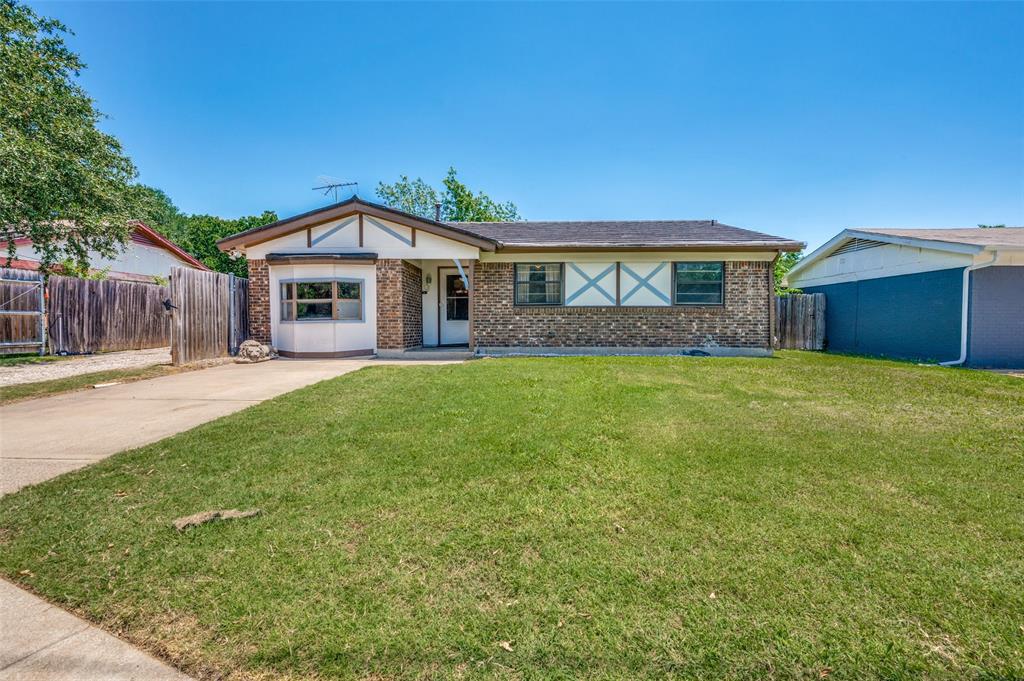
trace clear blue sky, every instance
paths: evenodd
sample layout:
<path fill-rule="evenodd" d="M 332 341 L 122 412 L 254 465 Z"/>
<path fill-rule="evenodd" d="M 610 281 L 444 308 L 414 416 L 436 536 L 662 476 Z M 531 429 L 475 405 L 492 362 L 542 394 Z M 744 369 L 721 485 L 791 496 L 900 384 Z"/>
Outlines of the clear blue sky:
<path fill-rule="evenodd" d="M 469 185 L 516 204 L 527 219 L 710 218 L 820 244 L 846 226 L 972 226 L 978 223 L 1024 223 L 1024 3 L 856 4 L 343 4 L 33 3 L 39 12 L 60 18 L 78 34 L 70 42 L 90 66 L 81 78 L 141 171 L 141 180 L 166 191 L 183 210 L 233 217 L 272 209 L 285 216 L 327 203 L 310 189 L 321 173 L 356 180 L 364 197 L 371 198 L 377 182 L 406 174 L 437 183 L 451 164 Z"/>

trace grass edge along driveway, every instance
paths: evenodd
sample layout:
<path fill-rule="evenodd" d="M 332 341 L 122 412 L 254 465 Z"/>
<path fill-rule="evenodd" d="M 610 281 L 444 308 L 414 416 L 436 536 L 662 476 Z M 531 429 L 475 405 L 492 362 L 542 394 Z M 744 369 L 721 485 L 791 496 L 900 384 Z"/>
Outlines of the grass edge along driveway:
<path fill-rule="evenodd" d="M 174 367 L 160 364 L 138 368 L 115 369 L 76 375 L 41 381 L 0 386 L 0 405 L 26 400 L 89 389 L 98 384 L 115 382 L 120 383 L 149 379 L 204 367 Z"/>
<path fill-rule="evenodd" d="M 1024 387 L 1017 378 L 864 359 L 786 352 L 773 359 L 661 358 L 580 358 L 488 360 L 443 367 L 372 368 L 309 387 L 0 500 L 0 572 L 200 676 L 239 678 L 574 678 L 1011 678 L 1024 676 L 1024 454 Z M 263 508 L 259 518 L 212 524 L 179 535 L 169 527 L 171 519 L 207 508 Z"/>

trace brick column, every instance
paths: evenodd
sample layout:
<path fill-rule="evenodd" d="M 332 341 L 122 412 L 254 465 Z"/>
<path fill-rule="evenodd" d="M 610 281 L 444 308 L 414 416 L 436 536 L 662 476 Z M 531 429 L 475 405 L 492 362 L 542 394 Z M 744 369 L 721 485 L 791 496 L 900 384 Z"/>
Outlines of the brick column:
<path fill-rule="evenodd" d="M 423 291 L 422 272 L 420 268 L 410 263 L 403 261 L 402 266 L 403 328 L 403 342 L 405 348 L 421 346 L 423 342 L 422 325 L 423 321 L 422 308 Z"/>
<path fill-rule="evenodd" d="M 269 268 L 266 261 L 262 259 L 248 260 L 248 275 L 249 287 L 248 291 L 249 317 L 249 338 L 253 339 L 265 344 L 271 344 L 271 329 L 269 275 Z"/>
<path fill-rule="evenodd" d="M 422 345 L 422 273 L 419 267 L 399 259 L 382 259 L 377 262 L 376 269 L 377 293 L 377 349 L 404 349 Z"/>

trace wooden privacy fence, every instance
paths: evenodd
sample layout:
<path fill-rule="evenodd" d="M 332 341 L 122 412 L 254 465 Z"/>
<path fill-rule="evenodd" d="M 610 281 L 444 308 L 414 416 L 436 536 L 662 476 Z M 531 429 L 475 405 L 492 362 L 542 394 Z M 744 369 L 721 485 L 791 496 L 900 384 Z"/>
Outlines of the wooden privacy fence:
<path fill-rule="evenodd" d="M 248 320 L 248 281 L 231 275 L 177 267 L 172 269 L 170 281 L 170 298 L 173 303 L 171 321 L 171 347 L 172 363 L 178 365 L 235 354 L 241 342 L 247 338 Z"/>
<path fill-rule="evenodd" d="M 824 293 L 796 294 L 776 298 L 776 336 L 779 347 L 785 349 L 822 350 L 825 348 L 826 298 Z"/>
<path fill-rule="evenodd" d="M 48 326 L 51 354 L 68 353 L 74 354 L 163 347 L 169 345 L 171 316 L 162 302 L 170 296 L 167 287 L 149 283 L 117 280 L 90 280 L 59 276 L 50 276 L 48 282 Z"/>
<path fill-rule="evenodd" d="M 43 277 L 38 272 L 11 268 L 0 267 L 0 353 L 13 353 L 36 352 L 44 355 L 46 346 L 45 329 L 45 299 Z"/>

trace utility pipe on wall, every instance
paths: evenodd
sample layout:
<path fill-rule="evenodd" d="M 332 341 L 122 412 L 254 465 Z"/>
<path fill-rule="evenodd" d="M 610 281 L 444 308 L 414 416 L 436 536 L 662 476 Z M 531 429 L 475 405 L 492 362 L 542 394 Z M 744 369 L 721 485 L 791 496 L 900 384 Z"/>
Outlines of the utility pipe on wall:
<path fill-rule="evenodd" d="M 996 251 L 988 262 L 971 265 L 965 268 L 963 273 L 962 294 L 961 326 L 960 345 L 960 355 L 958 359 L 944 362 L 939 362 L 940 366 L 950 366 L 961 365 L 967 360 L 968 344 L 970 277 L 971 272 L 994 265 L 1000 255 Z"/>

